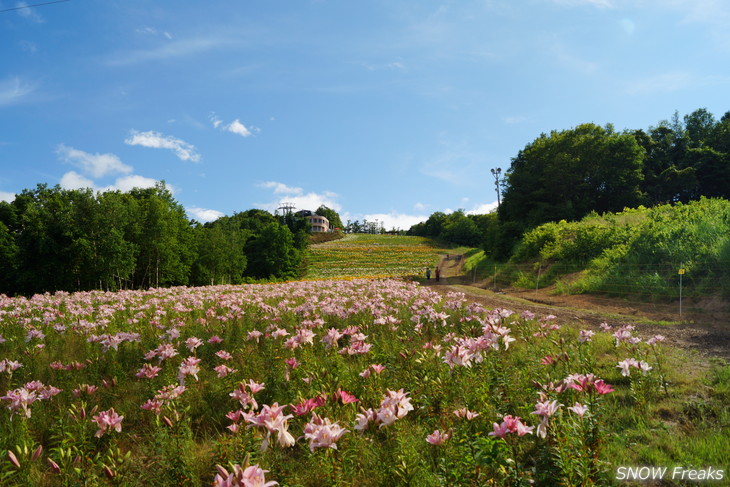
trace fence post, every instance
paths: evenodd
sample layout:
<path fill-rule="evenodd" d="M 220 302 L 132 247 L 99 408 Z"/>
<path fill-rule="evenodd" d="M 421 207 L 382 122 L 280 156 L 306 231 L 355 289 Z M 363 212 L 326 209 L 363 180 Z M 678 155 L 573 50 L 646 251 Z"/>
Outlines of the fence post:
<path fill-rule="evenodd" d="M 537 295 L 539 287 L 539 283 L 541 272 L 541 262 L 539 265 L 537 277 L 536 282 L 536 287 L 535 294 Z"/>
<path fill-rule="evenodd" d="M 683 276 L 685 272 L 685 270 L 683 267 L 683 262 L 680 266 L 679 272 L 679 313 L 680 321 L 682 318 L 682 294 Z"/>

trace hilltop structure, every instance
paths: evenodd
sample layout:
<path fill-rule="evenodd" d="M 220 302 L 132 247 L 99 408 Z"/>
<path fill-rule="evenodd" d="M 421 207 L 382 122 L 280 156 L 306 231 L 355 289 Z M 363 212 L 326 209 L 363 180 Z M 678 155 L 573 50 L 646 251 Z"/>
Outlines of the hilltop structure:
<path fill-rule="evenodd" d="M 296 215 L 307 220 L 310 225 L 313 232 L 330 232 L 330 227 L 329 220 L 326 218 L 311 211 L 307 210 L 301 210 L 297 212 L 296 211 Z"/>

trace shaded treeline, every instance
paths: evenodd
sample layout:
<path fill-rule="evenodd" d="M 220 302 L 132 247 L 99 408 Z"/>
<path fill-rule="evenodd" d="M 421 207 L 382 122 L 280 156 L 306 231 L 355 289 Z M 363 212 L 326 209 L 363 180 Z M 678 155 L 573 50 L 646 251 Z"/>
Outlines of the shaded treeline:
<path fill-rule="evenodd" d="M 118 191 L 94 193 L 91 189 L 69 190 L 41 185 L 32 190 L 23 190 L 12 203 L 0 202 L 0 292 L 11 295 L 58 291 L 143 288 L 176 285 L 200 285 L 243 282 L 255 279 L 284 279 L 298 276 L 302 270 L 302 254 L 308 244 L 308 223 L 293 216 L 281 218 L 262 210 L 250 210 L 203 224 L 188 219 L 182 207 L 161 182 L 154 188 L 136 189 L 126 193 Z"/>
<path fill-rule="evenodd" d="M 590 123 L 580 125 L 572 129 L 542 134 L 514 156 L 499 185 L 502 195 L 501 204 L 495 216 L 478 222 L 474 217 L 462 214 L 448 217 L 464 226 L 470 225 L 465 219 L 470 218 L 480 230 L 479 237 L 482 246 L 495 259 L 508 259 L 524 233 L 546 222 L 576 221 L 591 213 L 619 212 L 626 208 L 664 204 L 685 203 L 705 197 L 730 199 L 730 111 L 719 120 L 703 107 L 681 118 L 676 111 L 671 120 L 665 120 L 648 129 L 617 131 L 610 124 L 603 127 Z M 408 233 L 447 239 L 454 228 L 445 214 L 435 213 L 425 222 L 412 227 Z"/>
<path fill-rule="evenodd" d="M 463 209 L 451 213 L 435 212 L 424 222 L 419 223 L 411 227 L 407 233 L 410 235 L 430 237 L 457 244 L 466 246 L 479 247 L 488 231 L 497 224 L 497 217 L 496 213 L 481 215 L 466 215 Z"/>

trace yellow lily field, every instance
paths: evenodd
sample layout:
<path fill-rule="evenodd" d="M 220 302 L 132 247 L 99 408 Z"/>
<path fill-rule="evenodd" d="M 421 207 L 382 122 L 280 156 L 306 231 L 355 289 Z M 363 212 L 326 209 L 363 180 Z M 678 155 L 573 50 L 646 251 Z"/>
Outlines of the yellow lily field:
<path fill-rule="evenodd" d="M 397 277 L 422 275 L 427 267 L 434 267 L 439 261 L 439 255 L 450 251 L 438 246 L 430 239 L 421 237 L 386 235 L 350 234 L 339 240 L 312 245 L 309 251 L 309 263 L 308 278 L 366 277 Z"/>

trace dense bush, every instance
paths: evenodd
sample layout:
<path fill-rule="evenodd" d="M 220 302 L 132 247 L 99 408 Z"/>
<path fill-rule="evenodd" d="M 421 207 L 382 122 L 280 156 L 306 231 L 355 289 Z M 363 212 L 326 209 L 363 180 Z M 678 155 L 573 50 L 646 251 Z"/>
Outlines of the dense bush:
<path fill-rule="evenodd" d="M 544 224 L 526 233 L 511 259 L 512 264 L 533 261 L 545 262 L 545 266 L 561 264 L 564 273 L 585 271 L 584 278 L 572 283 L 570 287 L 573 291 L 590 292 L 609 292 L 619 294 L 655 295 L 661 298 L 675 297 L 679 268 L 686 270 L 684 284 L 698 295 L 726 292 L 729 286 L 727 277 L 730 266 L 730 204 L 727 200 L 703 198 L 686 204 L 664 205 L 649 209 L 641 207 L 614 214 L 590 215 L 577 222 L 562 222 Z"/>

